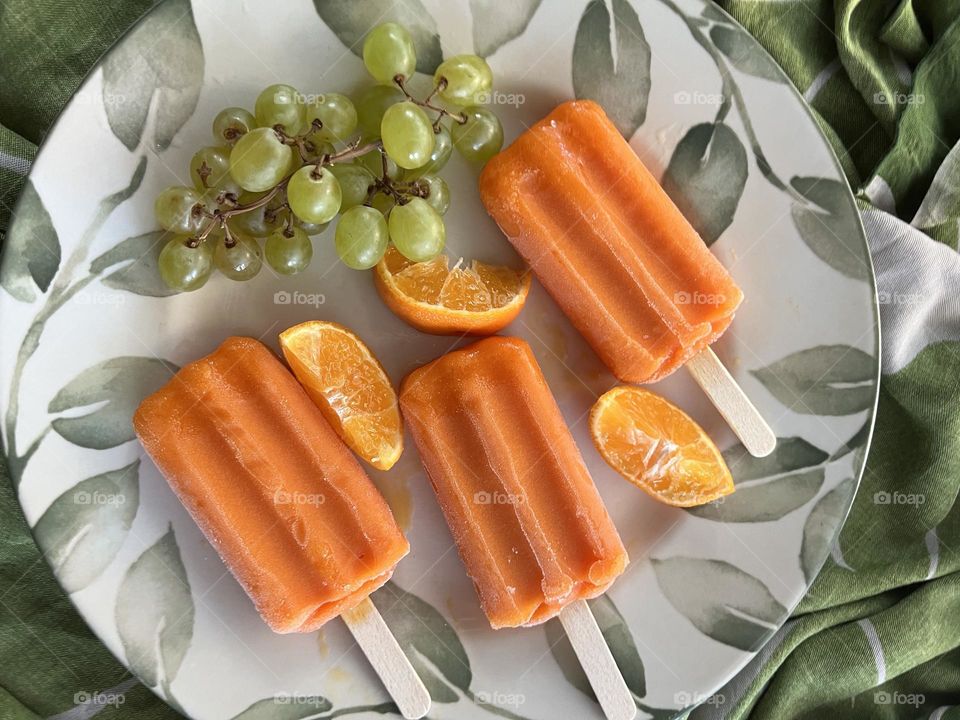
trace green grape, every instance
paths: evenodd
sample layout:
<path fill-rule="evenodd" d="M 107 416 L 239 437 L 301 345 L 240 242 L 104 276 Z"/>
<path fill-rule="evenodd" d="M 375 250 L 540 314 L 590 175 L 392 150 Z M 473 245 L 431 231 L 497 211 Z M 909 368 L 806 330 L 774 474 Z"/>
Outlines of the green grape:
<path fill-rule="evenodd" d="M 214 141 L 219 144 L 224 143 L 230 147 L 244 134 L 257 127 L 256 119 L 252 114 L 243 108 L 231 107 L 223 110 L 216 116 L 213 122 L 213 131 Z"/>
<path fill-rule="evenodd" d="M 154 207 L 156 219 L 163 229 L 173 233 L 186 234 L 193 233 L 200 229 L 204 219 L 197 209 L 203 209 L 203 199 L 200 193 L 193 189 L 181 186 L 171 186 L 162 191 L 156 198 Z"/>
<path fill-rule="evenodd" d="M 474 106 L 466 108 L 463 112 L 467 117 L 467 121 L 462 124 L 455 122 L 451 131 L 453 144 L 463 157 L 470 162 L 478 164 L 483 164 L 500 151 L 503 144 L 503 129 L 497 116 L 485 108 Z"/>
<path fill-rule="evenodd" d="M 386 177 L 390 179 L 398 179 L 401 172 L 401 170 L 394 160 L 384 153 L 376 151 L 371 151 L 359 157 L 356 162 L 365 168 L 377 178 L 383 177 L 384 172 L 383 163 L 386 158 Z"/>
<path fill-rule="evenodd" d="M 240 281 L 249 280 L 258 274 L 262 268 L 261 250 L 257 241 L 251 237 L 234 234 L 235 244 L 231 247 L 227 247 L 226 237 L 217 238 L 214 250 L 214 264 L 224 275 L 233 280 Z"/>
<path fill-rule="evenodd" d="M 281 125 L 288 136 L 297 135 L 305 129 L 306 106 L 300 93 L 290 85 L 282 84 L 276 84 L 268 87 L 261 92 L 255 103 L 255 114 L 257 123 L 263 128 L 273 128 L 277 125 Z"/>
<path fill-rule="evenodd" d="M 335 147 L 330 143 L 326 141 L 317 139 L 313 133 L 305 139 L 309 142 L 308 151 L 308 159 L 314 162 L 319 159 L 325 154 L 332 155 L 335 151 Z M 294 155 L 296 159 L 300 155 Z"/>
<path fill-rule="evenodd" d="M 442 62 L 435 71 L 434 80 L 438 88 L 437 94 L 445 101 L 458 106 L 481 104 L 487 101 L 492 88 L 493 78 L 492 71 L 484 59 L 474 55 L 457 55 Z"/>
<path fill-rule="evenodd" d="M 244 135 L 234 146 L 230 155 L 230 171 L 232 176 L 243 189 L 253 192 L 260 192 L 270 189 L 285 177 L 294 161 L 294 154 L 292 148 L 284 144 L 271 128 L 257 128 Z"/>
<path fill-rule="evenodd" d="M 448 185 L 443 179 L 435 175 L 426 175 L 416 180 L 414 184 L 418 190 L 426 191 L 425 195 L 421 193 L 420 196 L 435 210 L 441 215 L 446 213 L 450 204 L 450 194 Z"/>
<path fill-rule="evenodd" d="M 335 244 L 337 252 L 344 264 L 351 268 L 361 270 L 370 268 L 377 264 L 383 256 L 388 246 L 389 236 L 387 221 L 379 211 L 371 207 L 362 205 L 353 207 L 344 213 L 339 220 L 335 235 Z"/>
<path fill-rule="evenodd" d="M 264 249 L 264 255 L 269 265 L 277 272 L 284 275 L 294 275 L 307 268 L 312 258 L 313 248 L 310 239 L 302 228 L 294 226 L 288 230 L 278 230 L 274 232 L 267 238 Z"/>
<path fill-rule="evenodd" d="M 389 229 L 390 239 L 402 255 L 415 262 L 427 261 L 435 257 L 443 250 L 445 243 L 445 227 L 441 215 L 423 199 L 415 197 L 408 200 L 405 204 L 396 206 L 389 215 Z"/>
<path fill-rule="evenodd" d="M 391 106 L 406 99 L 404 95 L 396 86 L 373 85 L 364 90 L 353 100 L 357 114 L 358 126 L 362 137 L 366 142 L 380 137 L 381 122 L 384 112 Z"/>
<path fill-rule="evenodd" d="M 311 138 L 331 142 L 345 142 L 356 129 L 358 121 L 357 112 L 351 100 L 344 95 L 337 93 L 326 93 L 319 96 L 307 106 L 305 122 L 308 128 L 315 119 L 322 123 L 321 129 L 311 134 Z"/>
<path fill-rule="evenodd" d="M 269 203 L 231 217 L 229 221 L 231 229 L 243 234 L 258 238 L 265 238 L 283 225 L 284 213 L 280 209 L 284 202 L 283 195 L 278 193 Z M 263 193 L 242 193 L 237 201 L 242 205 L 250 205 L 264 195 Z"/>
<path fill-rule="evenodd" d="M 313 236 L 322 233 L 328 225 L 328 223 L 324 223 L 320 224 L 316 223 L 305 222 L 295 216 L 294 217 L 295 224 L 302 229 L 309 236 Z"/>
<path fill-rule="evenodd" d="M 388 216 L 389 214 L 395 206 L 395 200 L 392 195 L 384 192 L 377 192 L 370 201 L 369 206 L 375 209 L 385 216 Z"/>
<path fill-rule="evenodd" d="M 197 290 L 207 282 L 213 269 L 213 252 L 208 241 L 203 242 L 194 248 L 188 246 L 189 235 L 178 235 L 170 240 L 161 251 L 158 262 L 159 272 L 162 279 L 170 288 L 179 292 L 187 292 Z"/>
<path fill-rule="evenodd" d="M 389 85 L 393 83 L 395 77 L 399 75 L 406 79 L 412 76 L 416 67 L 416 55 L 413 41 L 408 31 L 398 23 L 388 22 L 377 26 L 367 34 L 363 47 L 363 61 L 370 75 L 379 83 Z"/>
<path fill-rule="evenodd" d="M 435 145 L 435 138 L 432 126 L 424 110 L 412 102 L 407 101 L 390 106 L 384 114 L 381 124 L 381 135 L 386 153 L 401 167 L 407 169 L 419 168 L 428 162 Z"/>
<path fill-rule="evenodd" d="M 210 190 L 229 193 L 239 196 L 241 189 L 230 173 L 230 156 L 231 148 L 226 146 L 219 147 L 209 146 L 201 149 L 194 154 L 189 165 L 190 175 L 195 188 L 203 192 Z M 201 175 L 201 169 L 205 164 L 208 171 L 205 178 Z M 212 197 L 216 197 L 216 192 Z"/>
<path fill-rule="evenodd" d="M 331 221 L 339 212 L 342 200 L 342 192 L 337 178 L 329 169 L 308 165 L 300 169 L 292 175 L 286 189 L 287 201 L 293 213 L 299 218 L 308 222 L 321 224 Z"/>
<path fill-rule="evenodd" d="M 427 162 L 422 166 L 408 171 L 403 175 L 407 179 L 415 179 L 428 174 L 433 174 L 439 172 L 447 163 L 451 155 L 453 147 L 451 136 L 449 130 L 441 124 L 434 134 L 434 147 Z"/>
<path fill-rule="evenodd" d="M 329 169 L 336 177 L 340 185 L 342 198 L 340 211 L 343 212 L 352 207 L 363 204 L 366 200 L 371 186 L 376 182 L 374 176 L 365 166 L 355 163 L 342 163 L 333 165 Z"/>

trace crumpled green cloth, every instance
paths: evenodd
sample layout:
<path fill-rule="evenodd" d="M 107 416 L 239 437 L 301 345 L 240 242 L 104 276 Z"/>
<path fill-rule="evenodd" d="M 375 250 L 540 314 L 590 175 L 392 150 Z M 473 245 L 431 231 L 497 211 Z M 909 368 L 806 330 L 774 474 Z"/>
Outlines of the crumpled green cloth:
<path fill-rule="evenodd" d="M 960 0 L 719 0 L 719 4 L 737 18 L 773 55 L 814 109 L 860 199 L 881 295 L 884 370 L 876 429 L 865 474 L 852 511 L 823 571 L 794 615 L 738 676 L 690 715 L 693 719 L 890 718 L 960 718 L 960 512 L 956 508 L 960 471 L 960 255 Z M 177 716 L 130 675 L 91 634 L 58 587 L 31 538 L 5 475 L 0 487 L 0 718 L 88 717 L 92 708 L 83 701 L 100 690 L 118 694 L 124 702 L 97 706 L 99 717 L 167 718 Z M 36 149 L 58 112 L 96 60 L 153 2 L 140 0 L 57 3 L 46 0 L 1 0 L 0 5 L 0 238 Z"/>

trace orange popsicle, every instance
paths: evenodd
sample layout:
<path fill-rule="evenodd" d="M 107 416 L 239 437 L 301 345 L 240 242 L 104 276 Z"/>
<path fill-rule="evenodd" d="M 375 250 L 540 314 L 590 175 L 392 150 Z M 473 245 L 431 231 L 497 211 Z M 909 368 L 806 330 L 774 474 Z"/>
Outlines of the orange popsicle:
<path fill-rule="evenodd" d="M 401 386 L 400 405 L 459 550 L 492 628 L 535 625 L 557 615 L 568 603 L 602 594 L 625 568 L 628 556 L 530 349 L 523 340 L 493 336 L 446 355 L 410 373 Z"/>
<path fill-rule="evenodd" d="M 624 381 L 643 383 L 662 379 L 717 339 L 726 329 L 743 297 L 740 289 L 626 142 L 600 106 L 591 101 L 564 102 L 486 164 L 479 181 L 480 193 L 485 207 L 564 312 L 614 374 Z"/>
<path fill-rule="evenodd" d="M 386 502 L 304 390 L 268 348 L 251 338 L 231 337 L 213 353 L 182 368 L 168 384 L 142 402 L 134 417 L 134 427 L 145 449 L 256 606 L 266 623 L 277 633 L 310 632 L 359 603 L 389 579 L 398 561 L 409 551 L 409 545 L 397 525 Z"/>

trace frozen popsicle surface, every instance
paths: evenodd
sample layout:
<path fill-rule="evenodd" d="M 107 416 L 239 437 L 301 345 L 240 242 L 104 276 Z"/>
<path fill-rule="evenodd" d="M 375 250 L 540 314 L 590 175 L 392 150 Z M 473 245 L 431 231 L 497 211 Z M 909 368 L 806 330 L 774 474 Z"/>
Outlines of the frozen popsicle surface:
<path fill-rule="evenodd" d="M 628 382 L 652 382 L 665 377 L 718 338 L 727 329 L 742 298 L 741 290 L 627 143 L 599 105 L 591 101 L 571 101 L 562 104 L 487 163 L 480 177 L 480 194 L 485 207 L 552 297 L 615 375 Z"/>
<path fill-rule="evenodd" d="M 398 561 L 410 550 L 383 497 L 300 385 L 268 348 L 252 338 L 234 337 L 225 341 L 214 353 L 184 367 L 160 390 L 143 401 L 134 416 L 134 426 L 145 449 L 269 625 L 278 633 L 311 631 L 360 602 L 389 579 Z"/>
<path fill-rule="evenodd" d="M 576 600 L 601 595 L 623 571 L 629 558 L 527 342 L 515 338 L 491 337 L 449 354 L 410 373 L 401 386 L 400 404 L 463 561 L 475 587 L 492 628 L 532 625 L 545 621 Z"/>

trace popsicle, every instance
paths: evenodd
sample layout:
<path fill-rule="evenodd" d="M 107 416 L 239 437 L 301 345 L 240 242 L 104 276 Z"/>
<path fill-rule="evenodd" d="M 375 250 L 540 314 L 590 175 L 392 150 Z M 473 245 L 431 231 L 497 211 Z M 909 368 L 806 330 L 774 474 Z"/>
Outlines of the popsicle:
<path fill-rule="evenodd" d="M 409 544 L 394 519 L 387 503 L 300 385 L 268 348 L 252 338 L 228 338 L 215 352 L 182 368 L 164 387 L 144 400 L 134 415 L 134 426 L 144 448 L 253 602 L 268 626 L 277 633 L 312 632 L 343 612 L 356 623 L 382 624 L 367 596 L 390 578 L 397 564 L 409 551 Z M 423 686 L 390 634 L 385 640 L 396 646 L 385 672 L 405 674 L 407 681 Z M 411 710 L 411 717 L 419 717 L 429 709 L 429 695 L 422 689 L 428 705 Z"/>
<path fill-rule="evenodd" d="M 618 671 L 584 600 L 601 595 L 626 568 L 628 556 L 528 344 L 517 338 L 491 337 L 450 353 L 410 373 L 401 384 L 400 405 L 465 566 L 475 586 L 482 607 L 493 629 L 535 625 L 559 614 L 576 649 L 578 642 L 586 655 L 601 657 L 587 671 L 600 685 L 614 683 L 615 689 L 594 686 L 602 703 L 613 694 L 611 717 L 632 717 L 636 709 Z"/>
<path fill-rule="evenodd" d="M 480 194 L 485 207 L 569 319 L 619 379 L 637 384 L 658 381 L 707 350 L 705 356 L 692 366 L 699 380 L 724 382 L 731 378 L 715 372 L 708 347 L 727 330 L 744 293 L 640 160 L 598 104 L 586 100 L 564 102 L 488 162 L 479 179 Z M 731 423 L 746 424 L 745 433 L 762 432 L 765 424 L 743 395 L 713 389 L 705 388 Z M 763 455 L 773 435 L 769 435 L 752 445 Z"/>

